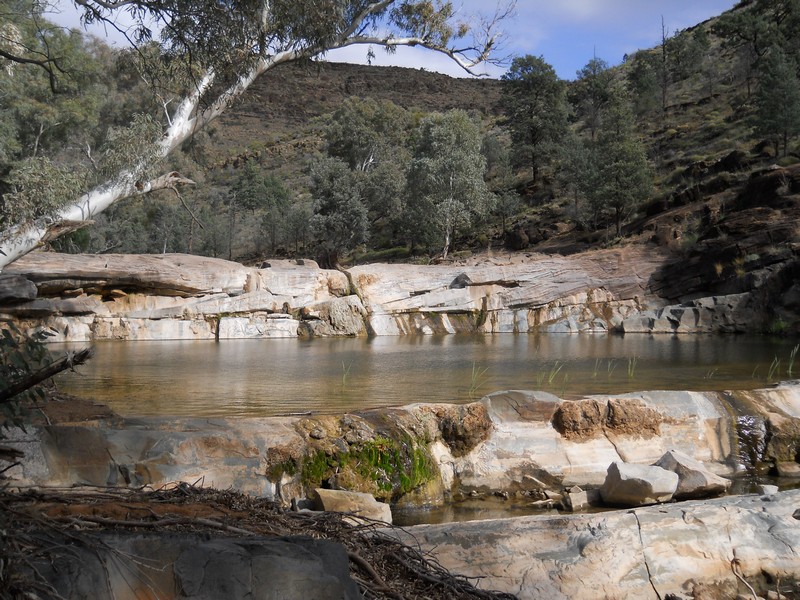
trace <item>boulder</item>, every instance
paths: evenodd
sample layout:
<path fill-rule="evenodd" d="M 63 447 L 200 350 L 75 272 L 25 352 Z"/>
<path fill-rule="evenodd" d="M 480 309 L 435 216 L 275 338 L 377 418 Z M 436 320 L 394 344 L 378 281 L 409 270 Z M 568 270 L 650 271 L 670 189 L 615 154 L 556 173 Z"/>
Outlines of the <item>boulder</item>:
<path fill-rule="evenodd" d="M 37 289 L 35 284 L 23 276 L 2 274 L 0 277 L 0 304 L 9 302 L 34 300 L 37 296 Z"/>
<path fill-rule="evenodd" d="M 606 479 L 599 491 L 605 504 L 624 506 L 639 506 L 670 501 L 678 488 L 679 478 L 677 474 L 659 467 L 624 463 L 618 461 L 611 464 L 608 469 Z"/>
<path fill-rule="evenodd" d="M 304 319 L 302 333 L 313 337 L 346 336 L 354 337 L 366 335 L 367 331 L 366 322 L 367 313 L 358 296 L 351 295 L 312 304 L 304 308 L 302 312 Z"/>
<path fill-rule="evenodd" d="M 384 522 L 388 524 L 392 524 L 392 515 L 390 505 L 379 502 L 369 494 L 358 492 L 317 488 L 314 492 L 316 509 L 332 512 L 348 513 L 369 519 Z"/>
<path fill-rule="evenodd" d="M 565 491 L 562 501 L 562 505 L 568 512 L 577 512 L 602 503 L 599 490 L 595 489 L 584 490 L 579 486 L 573 486 Z"/>
<path fill-rule="evenodd" d="M 703 464 L 687 455 L 676 450 L 669 450 L 653 465 L 678 474 L 679 480 L 678 486 L 675 492 L 675 499 L 681 499 L 700 498 L 724 493 L 731 487 L 731 481 L 712 473 L 705 468 Z"/>

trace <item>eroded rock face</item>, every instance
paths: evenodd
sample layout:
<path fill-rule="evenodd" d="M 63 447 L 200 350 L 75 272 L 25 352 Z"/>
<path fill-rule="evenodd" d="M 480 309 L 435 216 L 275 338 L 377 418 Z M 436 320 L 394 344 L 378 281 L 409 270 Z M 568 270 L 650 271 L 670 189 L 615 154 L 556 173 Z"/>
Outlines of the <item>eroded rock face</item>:
<path fill-rule="evenodd" d="M 320 269 L 312 260 L 274 260 L 258 269 L 222 260 L 180 254 L 144 256 L 122 255 L 89 256 L 33 253 L 15 262 L 0 275 L 0 313 L 28 328 L 52 327 L 61 335 L 52 341 L 87 341 L 95 339 L 223 339 L 227 337 L 263 337 L 393 335 L 475 332 L 555 332 L 559 333 L 606 332 L 681 333 L 747 331 L 763 327 L 762 302 L 751 293 L 730 293 L 673 304 L 660 297 L 674 292 L 656 277 L 668 256 L 655 248 L 632 246 L 570 255 L 516 255 L 475 259 L 468 263 L 449 265 L 371 264 L 354 267 L 347 272 Z"/>
<path fill-rule="evenodd" d="M 710 474 L 704 474 L 703 493 L 712 493 L 716 476 L 733 475 L 741 452 L 737 445 L 735 415 L 752 409 L 790 421 L 793 407 L 800 406 L 800 384 L 788 384 L 751 392 L 644 392 L 611 397 L 598 396 L 567 402 L 545 392 L 513 391 L 493 393 L 479 402 L 461 406 L 420 404 L 353 414 L 245 419 L 218 419 L 112 418 L 90 423 L 66 423 L 7 430 L 7 444 L 25 452 L 24 462 L 6 473 L 21 485 L 157 486 L 176 481 L 199 482 L 220 488 L 231 488 L 289 503 L 292 498 L 306 497 L 314 487 L 328 487 L 368 493 L 387 502 L 430 506 L 467 495 L 496 494 L 538 498 L 574 485 L 589 488 L 602 486 L 610 464 L 618 462 L 650 466 L 672 450 L 702 464 Z M 577 423 L 592 422 L 591 434 L 572 435 L 578 428 L 555 427 L 559 413 L 562 424 L 575 407 L 591 407 L 598 419 L 577 419 Z M 797 472 L 797 462 L 788 459 L 777 463 L 786 474 Z M 786 426 L 783 442 L 793 448 L 800 440 L 790 438 Z M 636 414 L 656 427 L 637 426 Z M 612 405 L 618 417 L 610 419 Z M 687 481 L 697 474 L 681 475 Z M 772 452 L 766 444 L 760 452 Z"/>
<path fill-rule="evenodd" d="M 29 329 L 50 327 L 59 334 L 50 341 L 205 339 L 231 339 L 295 337 L 302 333 L 320 336 L 339 335 L 360 335 L 366 333 L 365 311 L 358 298 L 349 295 L 349 283 L 344 273 L 321 269 L 312 261 L 272 261 L 266 268 L 257 269 L 218 259 L 176 254 L 145 256 L 121 255 L 85 256 L 48 253 L 32 253 L 9 266 L 0 277 L 0 299 L 5 285 L 7 300 L 0 311 Z M 301 312 L 308 307 L 312 307 L 306 316 Z M 309 327 L 300 327 L 307 319 Z"/>

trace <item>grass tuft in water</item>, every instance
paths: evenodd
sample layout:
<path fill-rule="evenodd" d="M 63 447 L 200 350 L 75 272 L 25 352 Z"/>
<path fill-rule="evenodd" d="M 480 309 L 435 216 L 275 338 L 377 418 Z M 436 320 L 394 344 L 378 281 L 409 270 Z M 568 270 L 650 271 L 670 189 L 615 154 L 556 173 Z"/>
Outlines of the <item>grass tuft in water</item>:
<path fill-rule="evenodd" d="M 800 348 L 800 344 L 794 346 L 789 355 L 787 370 L 787 374 L 789 377 L 793 377 L 793 370 L 796 357 L 797 353 Z"/>
<path fill-rule="evenodd" d="M 633 379 L 638 361 L 638 357 L 634 355 L 633 357 L 628 358 L 627 373 L 629 379 Z"/>
<path fill-rule="evenodd" d="M 343 392 L 347 386 L 347 380 L 351 371 L 352 363 L 345 365 L 344 361 L 342 361 L 342 366 L 341 387 Z"/>
<path fill-rule="evenodd" d="M 557 375 L 562 369 L 564 365 L 558 361 L 556 361 L 549 373 L 547 377 L 548 384 L 552 385 L 555 380 Z"/>
<path fill-rule="evenodd" d="M 470 399 L 474 399 L 477 393 L 478 389 L 486 383 L 487 378 L 483 376 L 487 373 L 489 367 L 478 367 L 473 361 L 472 368 L 470 386 L 468 393 Z"/>
<path fill-rule="evenodd" d="M 770 366 L 768 372 L 767 378 L 767 382 L 771 382 L 775 374 L 779 372 L 781 361 L 775 356 Z"/>

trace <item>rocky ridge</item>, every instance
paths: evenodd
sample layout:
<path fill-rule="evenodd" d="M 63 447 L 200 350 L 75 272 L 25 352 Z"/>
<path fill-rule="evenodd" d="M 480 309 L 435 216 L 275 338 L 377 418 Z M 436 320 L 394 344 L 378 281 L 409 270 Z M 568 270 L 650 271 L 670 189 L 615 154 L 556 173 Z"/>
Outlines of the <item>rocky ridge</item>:
<path fill-rule="evenodd" d="M 707 296 L 676 303 L 653 290 L 668 256 L 654 247 L 634 245 L 615 249 L 591 251 L 576 255 L 500 254 L 444 265 L 374 264 L 357 266 L 344 271 L 321 269 L 311 260 L 274 260 L 255 268 L 222 260 L 186 255 L 67 255 L 34 252 L 13 264 L 0 275 L 0 317 L 30 329 L 51 328 L 54 341 L 265 338 L 273 337 L 391 335 L 469 332 L 579 332 L 674 333 L 757 331 L 769 317 L 755 292 Z"/>

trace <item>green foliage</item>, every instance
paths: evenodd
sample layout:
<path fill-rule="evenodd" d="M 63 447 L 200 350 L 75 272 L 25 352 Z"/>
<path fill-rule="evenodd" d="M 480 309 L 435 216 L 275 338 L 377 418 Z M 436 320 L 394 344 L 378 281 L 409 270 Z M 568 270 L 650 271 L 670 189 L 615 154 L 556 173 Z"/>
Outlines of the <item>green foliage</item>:
<path fill-rule="evenodd" d="M 349 469 L 365 480 L 373 483 L 379 491 L 392 498 L 396 498 L 414 490 L 433 478 L 438 472 L 434 462 L 426 448 L 418 444 L 408 436 L 402 435 L 397 438 L 379 436 L 351 447 L 347 452 L 334 451 L 332 455 L 320 450 L 304 458 L 300 467 L 301 481 L 306 489 L 319 487 L 328 479 L 338 472 Z"/>
<path fill-rule="evenodd" d="M 572 215 L 576 223 L 582 226 L 586 224 L 588 220 L 582 200 L 589 196 L 592 192 L 591 187 L 594 179 L 592 170 L 593 164 L 591 160 L 590 145 L 573 132 L 566 136 L 559 148 L 558 182 L 567 194 L 572 195 Z"/>
<path fill-rule="evenodd" d="M 359 185 L 363 201 L 369 212 L 369 220 L 373 228 L 384 227 L 391 234 L 398 229 L 403 210 L 403 193 L 410 156 L 409 148 L 413 125 L 413 118 L 409 112 L 389 101 L 378 101 L 371 99 L 350 98 L 326 121 L 325 132 L 328 154 L 347 163 Z"/>
<path fill-rule="evenodd" d="M 158 140 L 162 134 L 162 127 L 152 116 L 144 114 L 133 115 L 130 125 L 123 127 L 113 127 L 108 130 L 101 157 L 101 173 L 106 177 L 114 177 L 120 172 L 124 173 L 126 178 L 132 183 L 139 181 L 147 181 L 156 175 L 155 167 L 159 165 L 162 159 L 160 151 L 154 140 Z"/>
<path fill-rule="evenodd" d="M 455 32 L 450 22 L 454 14 L 452 2 L 443 2 L 439 0 L 424 0 L 420 1 L 403 1 L 396 7 L 392 9 L 392 19 L 403 29 L 427 42 L 440 46 L 446 46 L 452 37 L 462 37 L 467 33 L 467 29 L 461 24 Z"/>
<path fill-rule="evenodd" d="M 361 196 L 361 191 L 356 177 L 344 162 L 335 158 L 326 157 L 320 159 L 313 164 L 311 171 L 311 189 L 314 200 L 311 230 L 324 254 L 323 261 L 329 266 L 336 266 L 341 254 L 350 251 L 368 239 L 368 213 Z"/>
<path fill-rule="evenodd" d="M 528 55 L 514 59 L 509 70 L 502 78 L 509 84 L 504 88 L 503 103 L 513 144 L 514 159 L 516 164 L 531 167 L 533 180 L 537 180 L 541 167 L 549 162 L 550 151 L 565 132 L 567 124 L 567 111 L 565 95 L 565 85 L 557 76 L 552 66 L 545 62 L 543 58 Z"/>
<path fill-rule="evenodd" d="M 759 78 L 759 86 L 755 96 L 756 106 L 755 124 L 757 132 L 774 140 L 775 154 L 779 154 L 780 143 L 783 142 L 783 156 L 787 155 L 789 139 L 794 137 L 800 133 L 800 82 L 797 76 L 797 67 L 780 48 L 774 48 L 766 60 Z"/>
<path fill-rule="evenodd" d="M 33 157 L 20 162 L 10 175 L 8 183 L 13 191 L 4 194 L 0 200 L 0 227 L 5 228 L 55 214 L 61 208 L 65 205 L 65 200 L 77 197 L 86 186 L 87 174 L 83 169 L 54 163 L 51 159 L 44 157 Z"/>
<path fill-rule="evenodd" d="M 445 258 L 454 239 L 455 230 L 469 228 L 474 221 L 489 210 L 491 197 L 484 180 L 485 160 L 481 152 L 481 137 L 479 127 L 464 111 L 455 110 L 442 114 L 434 114 L 421 121 L 408 178 L 408 209 L 407 224 L 412 230 L 413 240 L 418 243 L 442 246 Z"/>
<path fill-rule="evenodd" d="M 608 213 L 615 224 L 617 237 L 621 234 L 621 224 L 638 205 L 648 198 L 652 190 L 652 175 L 647 159 L 645 149 L 635 130 L 632 112 L 622 91 L 618 90 L 614 97 L 595 144 L 591 146 L 589 175 L 586 191 L 595 220 Z"/>
<path fill-rule="evenodd" d="M 594 140 L 601 121 L 602 114 L 610 101 L 612 92 L 613 76 L 606 61 L 595 57 L 588 62 L 582 69 L 577 72 L 577 78 L 571 89 L 570 100 L 575 109 L 575 115 L 583 122 L 583 127 L 590 132 L 590 138 Z"/>
<path fill-rule="evenodd" d="M 49 334 L 43 330 L 27 335 L 17 329 L 13 323 L 4 323 L 0 335 L 0 390 L 7 390 L 27 376 L 51 364 L 51 356 L 46 347 L 45 342 Z M 5 427 L 21 425 L 24 415 L 23 408 L 25 403 L 44 400 L 45 396 L 44 391 L 40 386 L 35 386 L 24 391 L 13 397 L 11 401 L 0 403 L 0 413 Z"/>
<path fill-rule="evenodd" d="M 632 102 L 635 112 L 639 115 L 650 113 L 659 105 L 658 95 L 660 88 L 658 75 L 659 71 L 658 55 L 650 51 L 638 51 L 628 58 L 629 67 L 627 71 L 628 88 L 632 98 Z"/>
<path fill-rule="evenodd" d="M 351 96 L 331 116 L 326 123 L 325 132 L 328 154 L 346 162 L 352 170 L 366 172 L 380 164 L 394 158 L 397 151 L 408 145 L 410 131 L 413 125 L 410 113 L 388 100 L 380 101 L 369 98 L 362 99 Z"/>
<path fill-rule="evenodd" d="M 668 60 L 668 67 L 673 78 L 679 80 L 687 78 L 700 72 L 704 65 L 710 46 L 710 41 L 704 26 L 700 25 L 692 31 L 686 30 L 680 32 L 666 40 L 666 48 Z"/>

